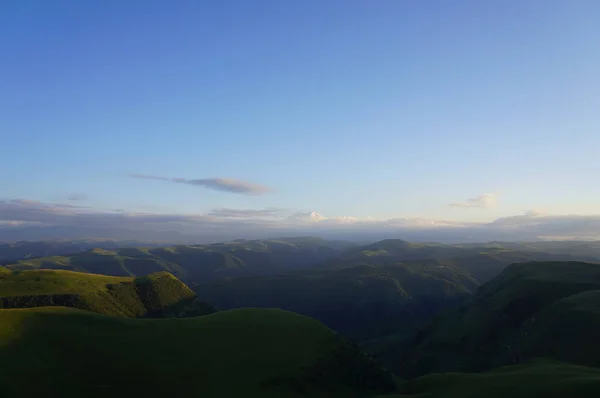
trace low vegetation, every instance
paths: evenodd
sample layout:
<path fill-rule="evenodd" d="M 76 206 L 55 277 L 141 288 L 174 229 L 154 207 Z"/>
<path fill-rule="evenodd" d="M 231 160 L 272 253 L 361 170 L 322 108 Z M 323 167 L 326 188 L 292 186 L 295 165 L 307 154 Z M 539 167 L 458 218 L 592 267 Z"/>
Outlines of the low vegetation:
<path fill-rule="evenodd" d="M 404 383 L 401 387 L 401 394 L 383 395 L 377 398 L 411 397 L 426 398 L 503 398 L 507 397 L 516 398 L 594 398 L 600 395 L 600 369 L 546 360 L 536 360 L 519 365 L 504 366 L 484 373 L 447 373 L 426 375 Z"/>
<path fill-rule="evenodd" d="M 533 262 L 510 265 L 497 277 L 482 287 L 470 303 L 441 316 L 410 341 L 386 347 L 380 358 L 404 376 L 414 376 L 434 372 L 459 371 L 480 371 L 507 364 L 517 364 L 535 357 L 547 357 L 587 365 L 600 366 L 600 352 L 597 348 L 596 337 L 600 332 L 600 264 L 577 262 Z"/>
<path fill-rule="evenodd" d="M 600 346 L 595 343 L 600 332 L 600 263 L 572 261 L 573 258 L 595 260 L 600 245 L 589 243 L 502 243 L 455 245 L 417 244 L 392 239 L 357 248 L 312 238 L 242 241 L 196 246 L 97 248 L 69 255 L 24 259 L 0 268 L 0 328 L 0 386 L 5 396 L 52 396 L 69 397 L 142 396 L 371 397 L 470 398 L 481 397 L 597 397 L 600 393 Z M 172 274 L 191 283 L 196 293 Z M 393 376 L 381 364 L 404 379 Z M 280 309 L 245 308 L 241 307 L 271 307 Z"/>
<path fill-rule="evenodd" d="M 10 271 L 3 267 L 4 272 L 0 272 L 0 308 L 22 308 L 48 306 L 63 306 L 77 308 L 102 314 L 126 317 L 156 317 L 191 316 L 214 312 L 213 307 L 200 301 L 192 290 L 172 275 L 165 272 L 152 274 L 141 278 L 107 276 L 55 270 Z"/>
<path fill-rule="evenodd" d="M 226 311 L 195 318 L 160 320 L 144 320 L 109 317 L 67 308 L 37 308 L 27 309 L 0 310 L 0 387 L 4 397 L 46 396 L 51 397 L 129 397 L 133 396 L 214 397 L 341 397 L 360 397 L 393 392 L 395 385 L 390 375 L 352 345 L 316 320 L 282 310 L 250 309 Z"/>

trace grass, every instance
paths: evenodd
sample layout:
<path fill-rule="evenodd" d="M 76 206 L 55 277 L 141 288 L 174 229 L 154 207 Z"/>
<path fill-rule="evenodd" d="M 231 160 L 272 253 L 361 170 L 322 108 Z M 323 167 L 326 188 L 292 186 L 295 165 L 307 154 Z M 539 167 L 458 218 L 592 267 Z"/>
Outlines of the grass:
<path fill-rule="evenodd" d="M 387 365 L 404 377 L 413 377 L 428 373 L 453 371 L 466 372 L 482 371 L 503 365 L 515 364 L 536 357 L 547 357 L 589 366 L 600 366 L 600 350 L 596 348 L 596 337 L 600 330 L 600 294 L 594 292 L 600 290 L 600 264 L 576 262 L 528 262 L 509 266 L 496 278 L 482 286 L 470 304 L 441 315 L 420 335 L 412 346 L 392 348 L 394 357 L 403 359 Z"/>
<path fill-rule="evenodd" d="M 41 270 L 7 273 L 0 274 L 0 297 L 7 297 L 27 295 L 56 294 L 86 294 L 107 290 L 107 285 L 119 283 L 131 283 L 136 278 L 116 277 L 67 271 Z"/>
<path fill-rule="evenodd" d="M 0 272 L 0 308 L 20 308 L 50 306 L 67 306 L 109 315 L 129 317 L 158 316 L 183 316 L 187 313 L 198 315 L 214 311 L 209 306 L 197 300 L 194 292 L 171 274 L 165 272 L 155 273 L 142 278 L 122 277 L 114 277 L 60 270 L 34 270 L 30 271 Z"/>
<path fill-rule="evenodd" d="M 521 344 L 523 352 L 528 356 L 538 356 L 542 355 L 588 366 L 600 366 L 600 347 L 597 343 L 597 337 L 600 332 L 600 290 L 587 291 L 564 298 L 555 302 L 525 322 L 521 327 L 523 337 Z"/>
<path fill-rule="evenodd" d="M 5 397 L 120 397 L 143 396 L 204 397 L 302 397 L 304 392 L 316 397 L 350 397 L 390 390 L 391 377 L 381 370 L 373 369 L 372 374 L 385 388 L 376 385 L 357 394 L 352 376 L 357 369 L 362 370 L 367 360 L 353 351 L 332 331 L 314 319 L 281 310 L 253 309 L 232 310 L 195 318 L 152 320 L 114 318 L 66 308 L 37 308 L 30 309 L 0 310 L 0 389 Z M 340 351 L 350 352 L 351 360 L 340 362 L 333 361 Z M 314 383 L 315 375 L 321 377 L 321 383 Z"/>
<path fill-rule="evenodd" d="M 567 397 L 588 398 L 594 398 L 600 395 L 600 369 L 547 360 L 536 360 L 525 364 L 501 367 L 484 373 L 452 373 L 434 374 L 423 376 L 405 383 L 403 387 L 403 395 L 389 395 L 384 397 L 459 398 L 478 398 L 482 397 L 491 398 L 563 398 Z"/>

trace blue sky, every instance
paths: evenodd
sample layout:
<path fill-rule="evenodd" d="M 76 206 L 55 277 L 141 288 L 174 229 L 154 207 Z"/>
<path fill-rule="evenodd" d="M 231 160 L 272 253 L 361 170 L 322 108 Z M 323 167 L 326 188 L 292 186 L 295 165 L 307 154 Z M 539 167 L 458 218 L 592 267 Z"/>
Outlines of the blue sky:
<path fill-rule="evenodd" d="M 600 2 L 595 0 L 461 1 L 337 0 L 281 1 L 277 0 L 167 1 L 67 1 L 5 1 L 0 18 L 0 84 L 1 200 L 24 199 L 48 203 L 74 203 L 67 198 L 78 193 L 81 204 L 98 210 L 121 209 L 131 212 L 206 214 L 215 209 L 284 209 L 291 212 L 318 212 L 329 217 L 420 218 L 485 221 L 535 210 L 551 213 L 600 214 L 600 76 Z M 271 188 L 268 192 L 252 195 L 157 179 L 133 178 L 131 174 L 189 180 L 230 178 Z"/>

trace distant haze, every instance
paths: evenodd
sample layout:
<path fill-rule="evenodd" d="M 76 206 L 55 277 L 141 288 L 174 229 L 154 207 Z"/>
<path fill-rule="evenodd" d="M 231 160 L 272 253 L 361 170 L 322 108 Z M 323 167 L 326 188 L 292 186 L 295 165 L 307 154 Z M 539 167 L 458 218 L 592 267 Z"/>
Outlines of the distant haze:
<path fill-rule="evenodd" d="M 0 202 L 0 240 L 7 241 L 65 238 L 69 239 L 90 238 L 127 239 L 190 243 L 199 243 L 238 239 L 265 238 L 279 236 L 318 236 L 326 238 L 365 241 L 372 241 L 389 238 L 398 238 L 415 241 L 465 242 L 499 240 L 508 241 L 548 239 L 556 240 L 569 239 L 597 239 L 600 228 L 600 216 L 565 215 L 561 216 L 532 213 L 497 219 L 492 222 L 463 222 L 409 218 L 402 218 L 382 220 L 344 217 L 338 218 L 329 218 L 317 212 L 291 213 L 281 209 L 216 209 L 206 214 L 186 214 L 109 211 L 100 211 L 81 206 L 46 203 L 20 199 Z"/>

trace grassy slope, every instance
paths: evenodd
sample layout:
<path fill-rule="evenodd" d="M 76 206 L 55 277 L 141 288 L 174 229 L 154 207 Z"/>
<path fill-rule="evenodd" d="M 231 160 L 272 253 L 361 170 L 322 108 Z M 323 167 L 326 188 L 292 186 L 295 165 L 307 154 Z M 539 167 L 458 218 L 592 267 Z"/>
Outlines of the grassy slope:
<path fill-rule="evenodd" d="M 363 374 L 364 393 L 384 392 L 392 389 L 391 377 L 355 352 L 330 330 L 316 320 L 280 310 L 248 309 L 227 311 L 196 318 L 152 320 L 113 318 L 66 308 L 37 308 L 33 309 L 0 310 L 0 389 L 5 397 L 53 396 L 58 397 L 119 397 L 142 396 L 207 397 L 301 397 L 300 391 L 309 392 L 312 396 L 353 397 L 359 385 L 354 373 Z M 317 384 L 310 386 L 308 375 L 316 376 Z M 339 363 L 334 359 L 341 354 L 346 359 Z"/>
<path fill-rule="evenodd" d="M 507 397 L 516 398 L 563 398 L 567 397 L 588 398 L 594 398 L 600 395 L 600 369 L 593 368 L 545 360 L 536 360 L 525 364 L 501 367 L 485 373 L 449 373 L 428 375 L 409 381 L 403 385 L 403 395 L 385 395 L 380 398 L 407 397 L 434 398 L 503 398 Z"/>
<path fill-rule="evenodd" d="M 543 355 L 585 365 L 600 367 L 600 346 L 597 342 L 597 338 L 600 333 L 600 290 L 592 290 L 569 296 L 558 300 L 523 323 L 521 327 L 521 348 L 526 356 L 531 357 Z"/>
<path fill-rule="evenodd" d="M 0 274 L 1 281 L 0 286 L 0 297 L 5 297 L 29 295 L 52 294 L 87 294 L 105 290 L 107 289 L 107 285 L 119 283 L 130 283 L 134 281 L 134 278 L 117 277 L 89 274 L 67 271 L 37 270 L 32 271 L 16 272 Z"/>
<path fill-rule="evenodd" d="M 472 303 L 440 317 L 417 339 L 415 346 L 405 351 L 393 346 L 388 348 L 388 357 L 385 361 L 393 361 L 393 356 L 402 356 L 403 362 L 396 361 L 398 366 L 393 369 L 407 377 L 435 371 L 478 371 L 505 364 L 516 363 L 532 357 L 545 356 L 592 365 L 600 365 L 600 361 L 590 353 L 600 353 L 590 347 L 596 346 L 595 337 L 600 331 L 600 311 L 596 310 L 600 302 L 600 296 L 592 293 L 582 294 L 600 289 L 600 264 L 575 262 L 534 262 L 512 265 L 490 282 L 482 286 Z"/>
<path fill-rule="evenodd" d="M 48 306 L 67 306 L 109 315 L 130 317 L 157 316 L 172 314 L 173 315 L 181 314 L 193 304 L 197 310 L 201 304 L 195 300 L 195 293 L 175 277 L 165 272 L 152 274 L 142 278 L 115 277 L 66 271 L 48 270 L 36 270 L 32 271 L 0 272 L 0 306 L 4 308 L 18 308 Z M 205 312 L 210 312 L 207 307 Z"/>

